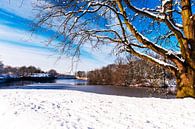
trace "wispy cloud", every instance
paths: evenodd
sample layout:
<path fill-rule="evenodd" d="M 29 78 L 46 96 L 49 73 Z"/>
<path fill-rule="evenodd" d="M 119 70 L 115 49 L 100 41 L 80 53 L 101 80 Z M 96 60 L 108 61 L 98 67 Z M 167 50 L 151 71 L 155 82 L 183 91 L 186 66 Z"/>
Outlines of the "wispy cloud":
<path fill-rule="evenodd" d="M 18 2 L 9 3 L 5 2 L 0 2 L 0 51 L 0 60 L 3 60 L 5 64 L 16 66 L 27 65 L 33 65 L 37 66 L 46 70 L 53 68 L 57 69 L 60 72 L 69 71 L 71 66 L 71 59 L 67 57 L 63 56 L 61 60 L 56 63 L 56 61 L 59 56 L 60 55 L 56 55 L 56 49 L 51 46 L 47 47 L 45 43 L 55 32 L 52 30 L 47 29 L 47 33 L 40 32 L 36 33 L 32 36 L 30 31 L 31 29 L 30 23 L 31 24 L 33 20 L 32 15 L 31 17 L 32 7 L 31 2 L 34 0 L 24 1 L 23 5 L 20 9 Z M 88 70 L 100 67 L 113 62 L 113 57 L 108 54 L 110 51 L 110 47 L 105 47 L 99 50 L 95 51 L 86 45 L 82 48 L 80 61 L 77 68 L 80 70 Z M 59 41 L 54 41 L 55 44 Z M 46 29 L 45 27 L 41 29 Z"/>
<path fill-rule="evenodd" d="M 34 9 L 33 4 L 37 2 L 37 0 L 3 0 L 5 1 L 0 1 L 0 8 L 13 13 L 14 14 L 18 16 L 20 16 L 24 18 L 33 19 L 34 17 L 35 12 Z"/>

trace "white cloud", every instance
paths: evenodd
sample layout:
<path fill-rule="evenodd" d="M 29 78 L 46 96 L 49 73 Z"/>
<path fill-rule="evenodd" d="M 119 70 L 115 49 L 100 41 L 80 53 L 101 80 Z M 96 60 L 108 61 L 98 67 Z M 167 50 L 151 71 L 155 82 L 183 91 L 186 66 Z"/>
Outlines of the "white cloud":
<path fill-rule="evenodd" d="M 47 45 L 45 44 L 44 44 L 48 39 L 42 36 L 36 35 L 31 35 L 31 32 L 29 31 L 25 31 L 9 27 L 10 26 L 1 25 L 0 23 L 0 35 L 1 35 L 0 39 L 3 40 L 7 40 L 17 42 L 23 42 L 25 44 L 30 45 L 28 44 L 39 46 L 43 46 L 43 47 Z"/>
<path fill-rule="evenodd" d="M 103 64 L 101 62 L 99 63 L 83 58 L 82 57 L 78 63 L 74 63 L 73 67 L 71 58 L 61 56 L 63 57 L 59 60 L 57 60 L 59 56 L 60 55 L 56 55 L 53 53 L 46 53 L 41 51 L 37 51 L 33 49 L 25 48 L 25 47 L 3 44 L 0 41 L 0 51 L 1 49 L 0 56 L 0 60 L 2 60 L 4 64 L 14 66 L 24 66 L 22 65 L 28 66 L 32 65 L 38 67 L 39 67 L 44 70 L 47 71 L 50 69 L 56 69 L 58 72 L 63 73 L 68 73 L 73 68 L 74 71 L 71 72 L 73 72 L 77 70 L 85 70 L 85 71 L 93 69 L 102 67 Z M 76 66 L 77 64 L 77 68 Z"/>
<path fill-rule="evenodd" d="M 5 0 L 2 2 L 0 2 L 0 6 L 1 8 L 11 12 L 17 15 L 27 18 L 31 18 L 35 17 L 33 15 L 34 10 L 33 12 L 33 7 L 32 3 L 34 3 L 38 1 L 36 0 Z"/>
<path fill-rule="evenodd" d="M 31 38 L 31 33 L 27 31 L 5 25 L 0 24 L 0 36 L 1 34 L 0 41 L 0 60 L 1 60 L 7 65 L 17 66 L 21 66 L 26 65 L 26 66 L 33 65 L 39 67 L 44 70 L 55 69 L 59 72 L 63 73 L 68 72 L 69 72 L 71 67 L 72 67 L 71 60 L 72 59 L 64 58 L 64 57 L 56 63 L 56 61 L 59 55 L 57 55 L 48 50 L 46 50 L 47 48 L 45 44 L 44 44 L 46 40 L 49 40 L 47 38 L 42 35 L 33 35 Z M 114 57 L 109 55 L 111 51 L 111 47 L 105 47 L 107 46 L 102 47 L 96 51 L 92 50 L 88 45 L 83 46 L 83 51 L 85 51 L 90 54 L 88 55 L 83 55 L 78 63 L 73 65 L 77 65 L 77 69 L 73 69 L 76 71 L 77 70 L 89 70 L 97 68 L 99 68 L 108 64 L 113 63 Z M 34 2 L 37 0 L 29 0 L 23 1 L 23 5 L 21 8 L 20 5 L 22 0 L 10 0 L 10 4 L 9 1 L 0 2 L 0 8 L 7 10 L 7 11 L 28 19 L 34 17 L 33 13 L 32 12 L 33 7 L 32 6 L 32 2 Z M 39 48 L 36 48 L 36 46 L 46 48 L 43 50 Z M 6 40 L 6 42 L 4 41 L 2 40 Z M 56 41 L 53 42 L 57 43 Z M 88 57 L 93 57 L 91 58 Z"/>
<path fill-rule="evenodd" d="M 33 65 L 39 67 L 44 70 L 55 69 L 59 72 L 64 73 L 66 73 L 70 71 L 72 67 L 72 60 L 67 58 L 63 58 L 57 61 L 59 55 L 56 55 L 57 53 L 50 52 L 49 50 L 47 51 L 31 47 L 25 47 L 25 45 L 24 44 L 29 44 L 37 46 L 45 46 L 42 42 L 48 39 L 45 38 L 45 37 L 34 35 L 36 38 L 32 37 L 29 41 L 30 33 L 28 32 L 12 28 L 6 26 L 0 25 L 0 31 L 1 39 L 8 40 L 8 42 L 11 41 L 21 42 L 25 43 L 22 45 L 23 46 L 12 43 L 6 43 L 1 41 L 0 44 L 0 60 L 1 60 L 7 65 L 17 66 L 21 66 L 26 65 L 26 66 Z M 86 70 L 84 71 L 90 70 L 104 66 L 113 62 L 113 57 L 109 56 L 110 51 L 110 47 L 106 47 L 106 46 L 101 49 L 95 51 L 90 48 L 89 46 L 85 45 L 86 46 L 82 49 L 91 55 L 86 55 L 82 56 L 79 62 L 75 63 L 74 64 L 73 71 L 80 70 Z M 91 59 L 86 56 L 91 56 L 95 59 Z"/>

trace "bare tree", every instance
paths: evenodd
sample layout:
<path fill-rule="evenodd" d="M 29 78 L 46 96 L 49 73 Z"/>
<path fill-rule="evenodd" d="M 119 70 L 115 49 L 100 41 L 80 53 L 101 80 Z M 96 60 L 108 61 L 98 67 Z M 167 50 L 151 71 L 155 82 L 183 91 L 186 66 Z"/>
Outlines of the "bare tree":
<path fill-rule="evenodd" d="M 37 25 L 40 26 L 47 26 L 59 31 L 50 41 L 51 44 L 52 39 L 59 39 L 62 43 L 57 44 L 63 53 L 75 56 L 80 53 L 80 47 L 87 43 L 95 47 L 98 45 L 108 43 L 115 43 L 118 49 L 132 54 L 140 58 L 156 64 L 168 70 L 176 77 L 177 83 L 177 97 L 195 97 L 195 15 L 193 15 L 192 7 L 194 7 L 194 0 L 159 0 L 149 1 L 145 0 L 141 1 L 135 0 L 58 0 L 48 1 L 38 0 L 37 9 L 41 12 L 38 16 L 40 19 Z M 155 53 L 151 55 L 146 52 L 146 50 Z M 157 56 L 151 56 L 153 55 L 159 55 Z M 162 58 L 155 58 L 160 57 Z"/>
<path fill-rule="evenodd" d="M 4 63 L 3 65 L 2 61 L 0 61 L 0 74 L 2 74 L 4 70 Z"/>
<path fill-rule="evenodd" d="M 52 69 L 47 72 L 51 75 L 51 76 L 56 77 L 58 74 L 56 70 Z"/>

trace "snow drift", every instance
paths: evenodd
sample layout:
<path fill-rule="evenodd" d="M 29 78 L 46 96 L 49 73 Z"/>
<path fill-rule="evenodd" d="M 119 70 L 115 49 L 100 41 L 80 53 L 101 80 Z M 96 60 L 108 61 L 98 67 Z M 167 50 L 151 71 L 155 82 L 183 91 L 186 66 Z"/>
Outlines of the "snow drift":
<path fill-rule="evenodd" d="M 56 90 L 0 90 L 0 121 L 1 129 L 143 129 L 151 129 L 155 128 L 162 129 L 195 129 L 195 109 L 194 111 L 195 104 L 195 100 L 190 98 L 184 99 L 170 99 L 148 98 L 141 98 L 125 97 L 81 92 L 76 91 Z"/>

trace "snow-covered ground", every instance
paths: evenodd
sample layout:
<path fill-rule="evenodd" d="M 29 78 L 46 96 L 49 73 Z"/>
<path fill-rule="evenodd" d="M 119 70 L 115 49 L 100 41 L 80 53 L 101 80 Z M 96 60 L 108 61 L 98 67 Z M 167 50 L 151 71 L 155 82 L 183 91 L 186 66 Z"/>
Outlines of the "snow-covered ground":
<path fill-rule="evenodd" d="M 160 129 L 195 129 L 195 100 L 190 98 L 182 99 L 170 99 L 148 98 L 141 98 L 125 97 L 81 92 L 77 91 L 63 90 L 15 90 L 0 90 L 0 128 L 3 129 L 151 129 L 155 128 Z"/>

